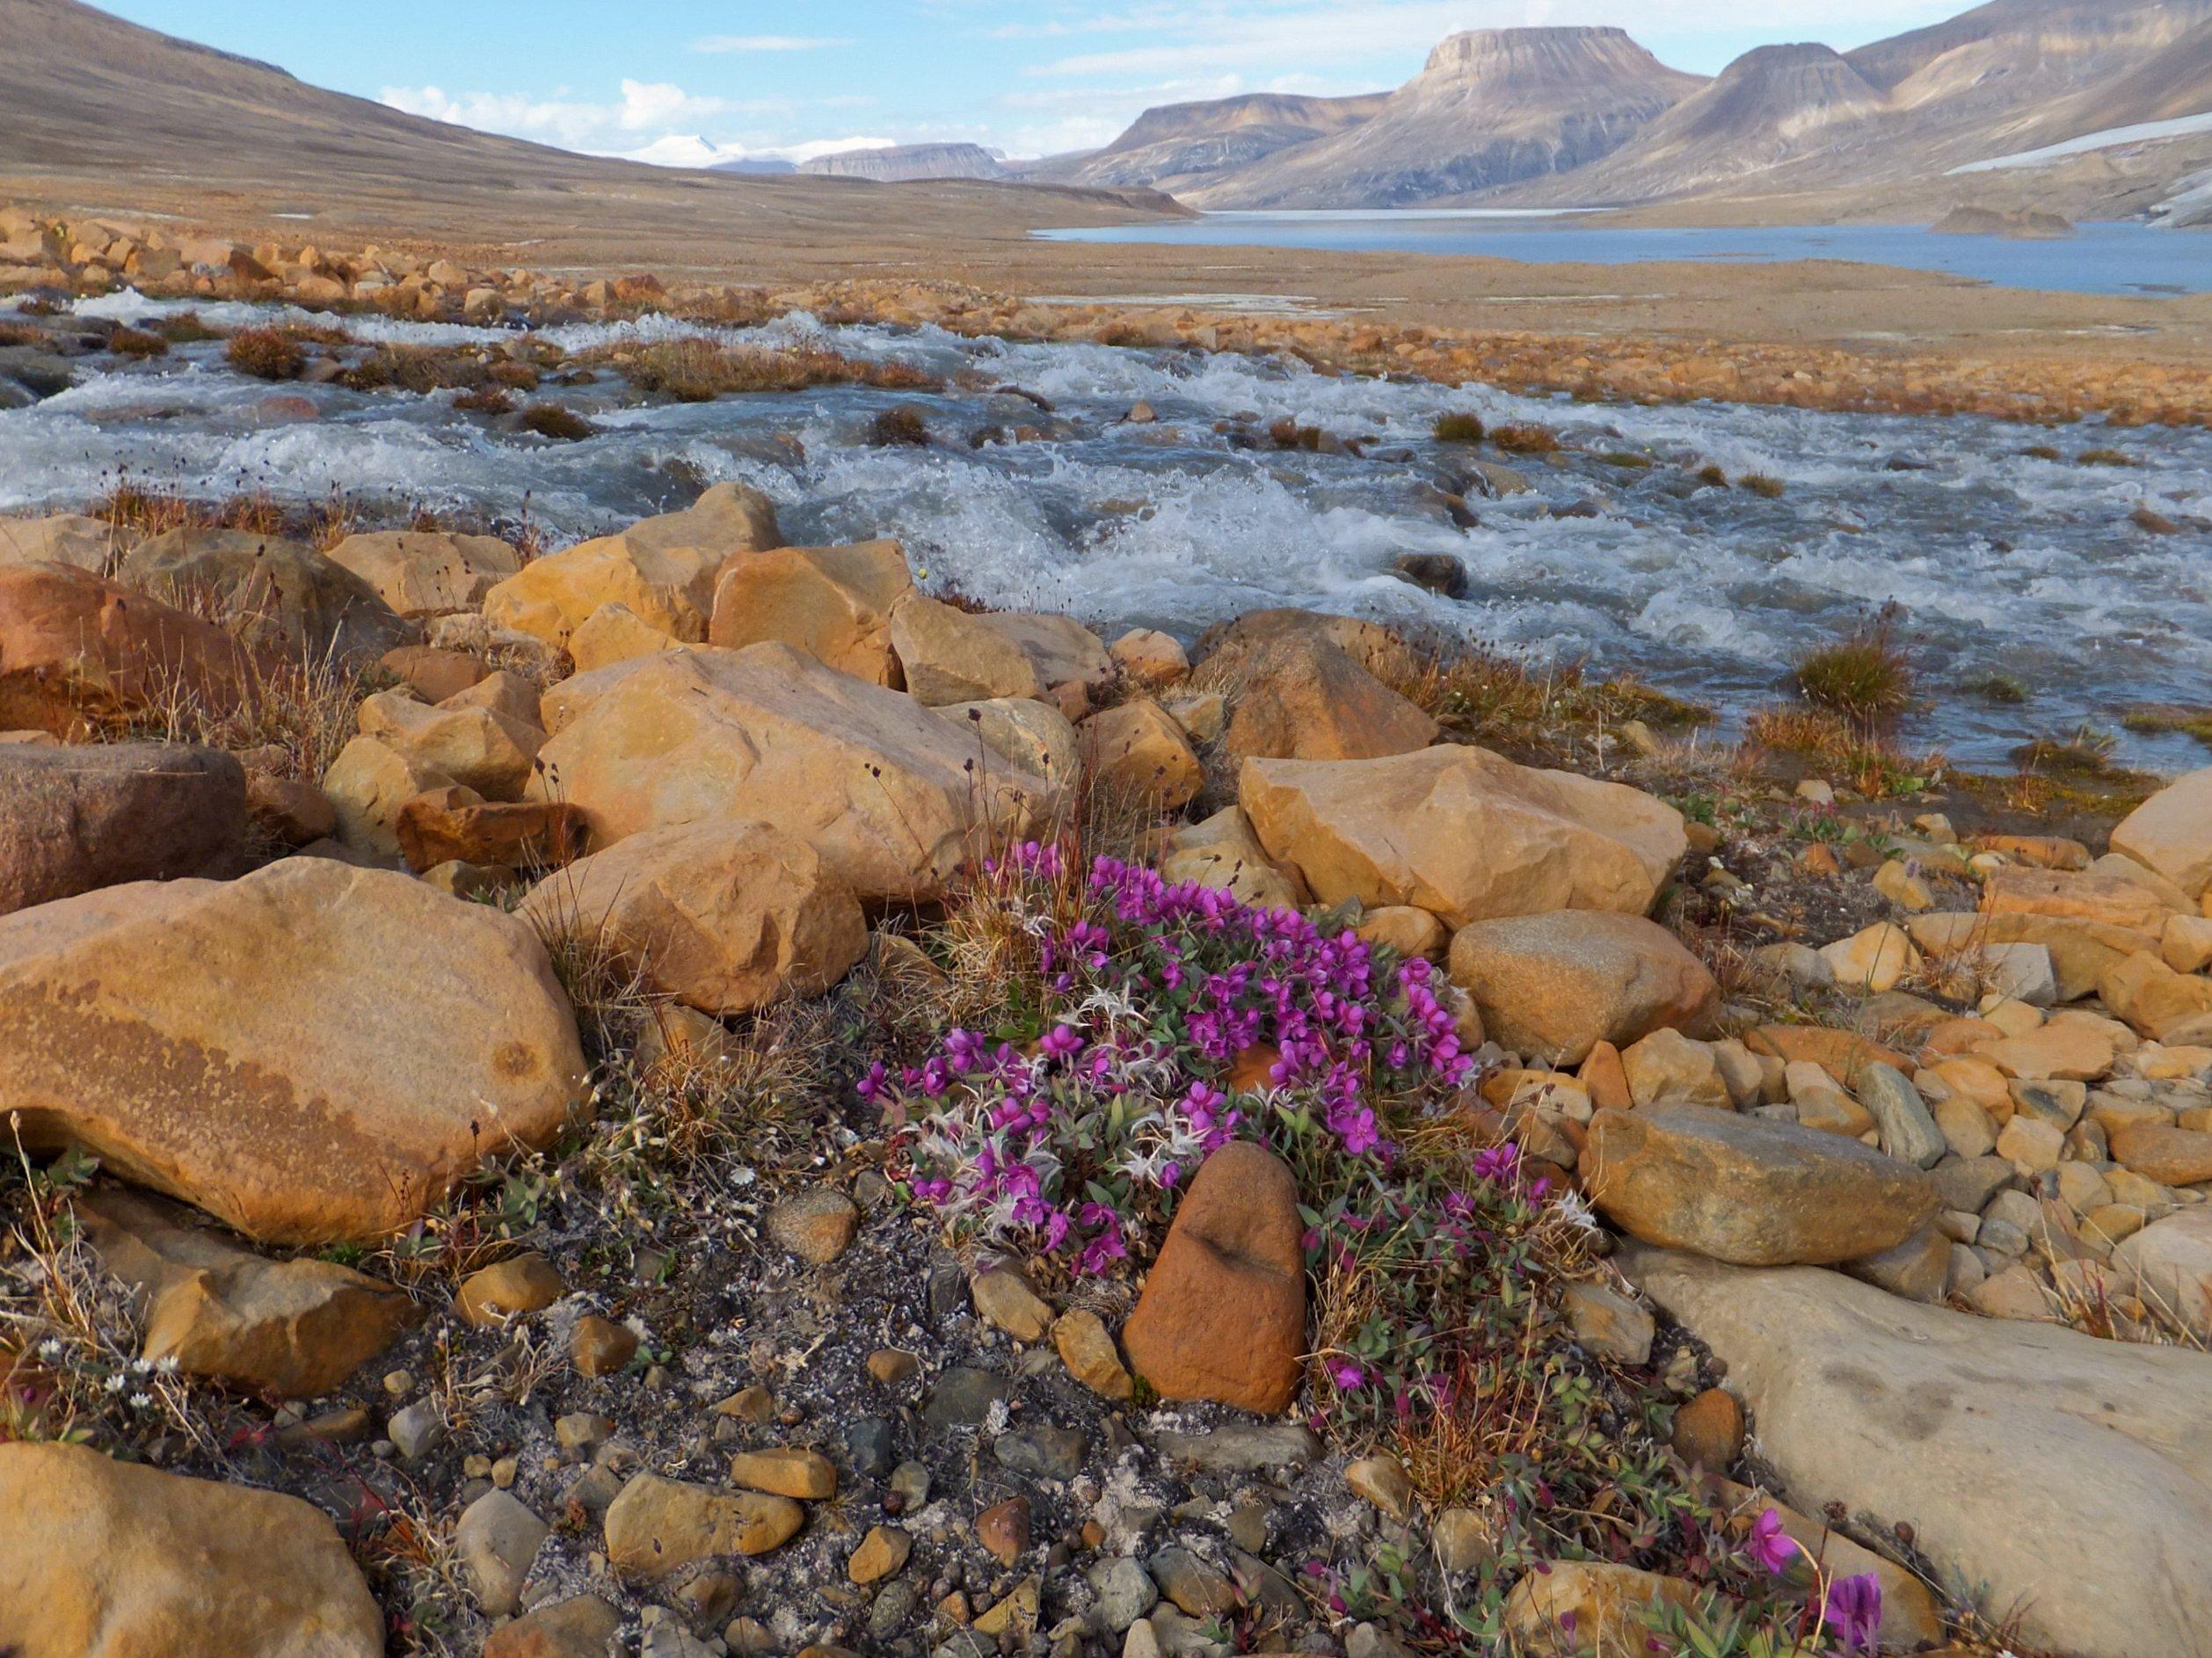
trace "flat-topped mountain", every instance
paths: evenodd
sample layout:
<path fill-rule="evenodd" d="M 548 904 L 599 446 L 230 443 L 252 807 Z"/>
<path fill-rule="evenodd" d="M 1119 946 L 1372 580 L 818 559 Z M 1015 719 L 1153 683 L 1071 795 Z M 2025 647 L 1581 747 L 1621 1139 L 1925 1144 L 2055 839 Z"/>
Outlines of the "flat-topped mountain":
<path fill-rule="evenodd" d="M 800 163 L 797 171 L 803 175 L 867 179 L 880 183 L 899 183 L 934 179 L 1001 179 L 1009 176 L 997 155 L 974 143 L 955 142 L 891 146 L 835 153 Z"/>
<path fill-rule="evenodd" d="M 1185 196 L 1197 205 L 1218 207 L 1398 206 L 1474 193 L 1532 177 L 1569 171 L 1609 154 L 1701 84 L 1701 78 L 1669 69 L 1619 28 L 1570 27 L 1473 31 L 1452 37 L 1435 48 L 1421 75 L 1388 97 L 1371 118 L 1341 133 L 1277 153 Z"/>

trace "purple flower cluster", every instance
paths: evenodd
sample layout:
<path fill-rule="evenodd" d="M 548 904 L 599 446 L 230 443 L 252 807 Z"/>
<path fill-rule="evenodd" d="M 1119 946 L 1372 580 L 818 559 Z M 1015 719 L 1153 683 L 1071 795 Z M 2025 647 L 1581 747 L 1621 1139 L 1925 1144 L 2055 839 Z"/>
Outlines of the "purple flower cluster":
<path fill-rule="evenodd" d="M 879 1067 L 860 1084 L 862 1094 L 907 1122 L 912 1192 L 981 1239 L 1073 1254 L 1080 1270 L 1106 1272 L 1205 1154 L 1255 1125 L 1243 1101 L 1256 1093 L 1311 1114 L 1350 1157 L 1389 1155 L 1373 1103 L 1378 1089 L 1456 1088 L 1472 1068 L 1424 960 L 1393 961 L 1346 928 L 1331 934 L 1294 911 L 1252 907 L 1212 887 L 1169 882 L 1143 865 L 1097 859 L 1074 906 L 1051 902 L 1066 873 L 1057 848 L 1030 842 L 990 868 L 994 893 L 1037 942 L 1036 959 L 1046 1017 L 1028 1045 L 954 1029 L 927 1060 L 892 1077 Z"/>

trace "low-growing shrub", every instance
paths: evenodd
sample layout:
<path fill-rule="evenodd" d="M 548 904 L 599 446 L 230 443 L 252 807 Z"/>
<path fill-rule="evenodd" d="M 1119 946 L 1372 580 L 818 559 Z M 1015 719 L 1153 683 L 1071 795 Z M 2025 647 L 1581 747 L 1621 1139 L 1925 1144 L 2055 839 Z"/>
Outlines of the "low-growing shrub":
<path fill-rule="evenodd" d="M 458 410 L 491 415 L 499 415 L 511 412 L 514 405 L 512 398 L 506 390 L 496 385 L 486 385 L 460 394 L 454 399 L 453 407 Z"/>
<path fill-rule="evenodd" d="M 823 385 L 861 385 L 891 390 L 935 390 L 942 385 L 937 377 L 907 364 L 870 362 L 814 345 L 779 348 L 744 345 L 726 345 L 706 338 L 688 338 L 605 354 L 635 389 L 686 402 L 705 402 L 729 394 L 796 391 Z"/>
<path fill-rule="evenodd" d="M 882 447 L 928 447 L 931 440 L 927 422 L 920 411 L 908 405 L 880 411 L 870 422 L 867 430 L 866 441 L 872 446 Z"/>
<path fill-rule="evenodd" d="M 1496 428 L 1490 435 L 1495 447 L 1505 453 L 1520 455 L 1538 455 L 1556 453 L 1561 447 L 1557 436 L 1548 428 L 1532 423 L 1511 423 Z"/>
<path fill-rule="evenodd" d="M 523 430 L 554 440 L 574 441 L 592 437 L 596 430 L 587 419 L 563 405 L 549 402 L 538 402 L 526 405 L 519 419 Z"/>
<path fill-rule="evenodd" d="M 1771 475 L 1761 473 L 1745 473 L 1737 479 L 1737 487 L 1763 498 L 1772 499 L 1781 498 L 1786 493 L 1786 487 L 1782 480 Z"/>
<path fill-rule="evenodd" d="M 171 341 L 159 333 L 127 327 L 118 327 L 108 336 L 107 349 L 120 356 L 135 359 L 154 358 L 166 355 L 171 348 Z"/>
<path fill-rule="evenodd" d="M 231 336 L 224 350 L 225 360 L 238 374 L 273 382 L 296 379 L 307 366 L 305 353 L 298 341 L 287 333 L 273 329 L 258 328 L 242 331 Z"/>
<path fill-rule="evenodd" d="M 1431 430 L 1431 437 L 1439 443 L 1474 444 L 1483 440 L 1488 428 L 1479 415 L 1465 411 L 1446 413 L 1437 417 Z"/>
<path fill-rule="evenodd" d="M 1695 476 L 1699 484 L 1714 487 L 1725 487 L 1728 483 L 1728 477 L 1724 469 L 1717 464 L 1709 463 L 1698 469 Z"/>
<path fill-rule="evenodd" d="M 2132 468 L 2136 463 L 2133 457 L 2120 450 L 2110 447 L 2093 447 L 2082 451 L 2077 457 L 2077 463 L 2086 466 Z"/>

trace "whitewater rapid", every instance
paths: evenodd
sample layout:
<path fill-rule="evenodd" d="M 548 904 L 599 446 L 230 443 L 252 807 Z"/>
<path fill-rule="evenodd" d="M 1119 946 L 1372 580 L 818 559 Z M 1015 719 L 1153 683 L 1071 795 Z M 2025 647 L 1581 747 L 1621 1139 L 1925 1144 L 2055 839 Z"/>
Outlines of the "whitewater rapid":
<path fill-rule="evenodd" d="M 760 328 L 706 330 L 659 319 L 544 330 L 564 349 L 705 332 L 736 344 L 826 343 L 849 356 L 915 364 L 958 383 L 942 395 L 831 388 L 679 404 L 640 398 L 609 374 L 593 386 L 544 391 L 589 417 L 598 434 L 573 444 L 491 430 L 443 394 L 263 383 L 232 374 L 212 343 L 142 363 L 84 358 L 78 387 L 0 418 L 0 513 L 70 509 L 127 478 L 208 496 L 257 490 L 305 505 L 338 493 L 398 521 L 418 505 L 511 526 L 527 517 L 558 545 L 686 502 L 703 483 L 738 478 L 770 494 L 794 542 L 898 536 L 926 580 L 995 604 L 1065 609 L 1103 629 L 1159 625 L 1186 638 L 1239 610 L 1285 603 L 1426 625 L 1539 658 L 1629 671 L 1735 715 L 1771 698 L 1793 658 L 1895 600 L 1932 694 L 1914 735 L 1968 761 L 1994 763 L 2025 738 L 2115 724 L 2135 702 L 2212 703 L 2212 432 L 1830 414 L 1743 405 L 1611 406 L 1318 373 L 1292 360 L 961 338 L 934 329 L 826 328 L 797 316 Z M 1551 425 L 1568 447 L 1550 460 L 1511 461 L 1528 492 L 1469 501 L 1480 524 L 1456 527 L 1437 488 L 1464 481 L 1466 452 L 1430 440 L 1436 416 L 1455 411 Z M 1236 447 L 1241 417 L 1288 420 L 1361 442 L 1364 456 Z M 374 343 L 433 345 L 511 338 L 499 330 L 315 316 Z M 1401 552 L 1450 552 L 1467 566 L 1470 596 L 1453 601 L 1408 585 L 1390 570 Z M 936 440 L 928 449 L 869 447 L 868 423 L 893 404 L 921 411 Z M 2123 753 L 2170 767 L 2204 762 L 2187 739 L 2121 737 Z M 79 312 L 132 321 L 185 308 L 125 295 L 83 303 Z M 1779 499 L 1696 481 L 1706 466 L 1781 480 Z M 307 315 L 260 305 L 193 307 L 223 327 Z M 1967 688 L 1996 673 L 2018 680 L 2028 700 L 1995 703 Z M 1042 438 L 971 447 L 979 434 L 1026 425 Z M 1158 420 L 1124 422 L 1140 401 Z M 2102 448 L 2131 464 L 2083 461 Z"/>

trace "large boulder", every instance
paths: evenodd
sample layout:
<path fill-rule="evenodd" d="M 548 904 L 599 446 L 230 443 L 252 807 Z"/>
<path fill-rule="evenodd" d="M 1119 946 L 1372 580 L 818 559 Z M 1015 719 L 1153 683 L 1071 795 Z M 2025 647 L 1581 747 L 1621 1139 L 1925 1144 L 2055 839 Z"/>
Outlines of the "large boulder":
<path fill-rule="evenodd" d="M 2191 898 L 2201 898 L 2212 886 L 2212 767 L 2187 773 L 2145 801 L 2111 833 L 2112 849 L 2162 875 Z"/>
<path fill-rule="evenodd" d="M 1288 607 L 1249 611 L 1207 629 L 1190 654 L 1212 677 L 1229 674 L 1236 668 L 1240 658 L 1295 639 L 1313 638 L 1344 650 L 1362 667 L 1385 680 L 1408 681 L 1422 672 L 1422 656 L 1386 628 L 1371 621 Z"/>
<path fill-rule="evenodd" d="M 1172 882 L 1190 882 L 1225 891 L 1242 903 L 1260 908 L 1301 909 L 1311 898 L 1300 878 L 1272 863 L 1239 808 L 1231 805 L 1197 824 L 1177 829 L 1170 835 L 1160 868 L 1164 877 Z"/>
<path fill-rule="evenodd" d="M 1248 760 L 1239 774 L 1239 802 L 1272 860 L 1297 869 L 1317 898 L 1329 905 L 1357 898 L 1368 907 L 1408 904 L 1429 910 L 1455 929 L 1477 920 L 1569 909 L 1645 913 L 1688 849 L 1681 814 L 1642 791 L 1568 773 L 1524 767 L 1478 746 L 1444 745 L 1382 759 L 1342 761 Z"/>
<path fill-rule="evenodd" d="M 1030 836 L 1061 804 L 1058 786 L 1011 767 L 983 777 L 958 730 L 906 696 L 840 673 L 788 645 L 768 644 L 733 652 L 714 650 L 673 652 L 599 671 L 613 677 L 542 748 L 531 796 L 569 800 L 584 811 L 596 847 L 645 830 L 717 818 L 758 818 L 810 843 L 864 901 L 932 899 L 993 835 Z"/>
<path fill-rule="evenodd" d="M 1473 998 L 1488 1036 L 1510 1050 L 1560 1065 L 1577 1065 L 1602 1041 L 1625 1048 L 1663 1026 L 1697 1036 L 1707 1035 L 1720 996 L 1713 974 L 1670 933 L 1644 917 L 1590 910 L 1475 921 L 1453 936 L 1449 960 L 1450 976 Z"/>
<path fill-rule="evenodd" d="M 634 965 L 646 985 L 709 1014 L 740 1014 L 790 996 L 819 994 L 840 981 L 868 949 L 868 925 L 853 891 L 806 841 L 760 822 L 715 818 L 633 834 L 540 882 L 520 910 L 546 937 L 566 932 Z"/>
<path fill-rule="evenodd" d="M 373 659 L 419 638 L 416 628 L 398 616 L 367 582 L 302 542 L 245 531 L 182 527 L 146 540 L 124 555 L 120 568 L 124 581 L 178 604 L 212 602 L 241 619 L 247 636 L 261 648 L 309 661 Z"/>
<path fill-rule="evenodd" d="M 2142 1298 L 2201 1342 L 2212 1342 L 2212 1204 L 2200 1204 L 2152 1222 L 2123 1240 L 2113 1253 L 2114 1262 L 2135 1276 L 2128 1287 L 2139 1291 Z"/>
<path fill-rule="evenodd" d="M 644 623 L 673 639 L 692 644 L 706 639 L 717 579 L 724 563 L 735 554 L 758 552 L 782 545 L 772 503 L 759 491 L 740 484 L 723 484 L 708 489 L 690 508 L 639 521 L 619 534 L 588 541 L 533 562 L 485 594 L 483 613 L 491 623 L 560 646 L 602 605 L 620 601 Z"/>
<path fill-rule="evenodd" d="M 1223 751 L 1235 759 L 1277 758 L 1323 760 L 1372 759 L 1416 751 L 1435 742 L 1440 729 L 1430 716 L 1375 676 L 1340 644 L 1317 633 L 1299 632 L 1235 654 L 1233 670 L 1210 662 L 1205 684 L 1229 691 L 1233 709 L 1222 740 Z"/>
<path fill-rule="evenodd" d="M 52 746 L 18 743 L 0 746 L 0 914 L 125 882 L 194 876 L 227 877 L 244 868 L 246 819 L 246 776 L 236 760 L 222 750 L 178 745 L 141 744 Z"/>
<path fill-rule="evenodd" d="M 847 546 L 780 549 L 731 559 L 724 565 L 715 589 L 708 640 L 715 646 L 737 650 L 757 643 L 779 642 L 806 651 L 830 666 L 878 685 L 901 685 L 898 659 L 890 643 L 890 614 L 895 604 L 913 588 L 901 546 L 895 541 L 879 540 Z"/>
<path fill-rule="evenodd" d="M 1112 679 L 1113 661 L 1100 640 L 1080 624 L 1064 616 L 1031 613 L 971 612 L 913 592 L 899 600 L 891 614 L 890 639 L 902 667 L 907 689 L 920 701 L 931 706 L 1002 698 L 1043 698 L 1077 716 L 1088 703 L 1091 690 Z"/>
<path fill-rule="evenodd" d="M 1208 1400 L 1264 1414 L 1285 1409 L 1297 1393 L 1306 1348 L 1303 1234 L 1295 1180 L 1287 1167 L 1264 1147 L 1239 1140 L 1222 1146 L 1205 1160 L 1183 1198 L 1122 1337 L 1131 1366 L 1162 1398 Z"/>
<path fill-rule="evenodd" d="M 32 519 L 0 519 L 0 566 L 55 563 L 104 575 L 130 541 L 127 534 L 104 520 L 69 513 Z"/>
<path fill-rule="evenodd" d="M 1153 811 L 1178 811 L 1197 796 L 1204 783 L 1204 769 L 1183 730 L 1156 700 L 1139 696 L 1091 715 L 1079 729 L 1080 751 L 1092 786 L 1124 803 L 1140 803 Z"/>
<path fill-rule="evenodd" d="M 258 665 L 254 655 L 223 630 L 146 595 L 135 593 L 89 572 L 55 563 L 0 568 L 0 730 L 40 729 L 68 737 L 175 702 L 193 702 L 219 715 L 234 708 L 255 681 Z"/>
<path fill-rule="evenodd" d="M 1833 1503 L 1881 1531 L 1907 1526 L 1948 1588 L 2016 1633 L 2015 1646 L 2102 1658 L 2203 1653 L 2212 1613 L 2212 1358 L 2198 1351 L 2106 1342 L 2054 1326 L 1987 1320 L 1910 1302 L 1834 1273 L 1805 1269 L 1750 1271 L 1661 1251 L 1629 1248 L 1619 1261 L 1633 1280 L 1714 1352 L 1757 1423 L 1759 1449 L 1800 1511 L 1816 1515 Z"/>
<path fill-rule="evenodd" d="M 416 1320 L 418 1309 L 407 1296 L 352 1269 L 310 1256 L 273 1261 L 244 1247 L 178 1206 L 127 1189 L 106 1187 L 79 1197 L 75 1212 L 106 1269 L 129 1287 L 143 1333 L 141 1357 L 152 1363 L 172 1359 L 183 1371 L 285 1399 L 314 1398 L 331 1392 Z"/>
<path fill-rule="evenodd" d="M 359 731 L 401 754 L 416 772 L 440 774 L 491 800 L 519 799 L 546 735 L 534 724 L 494 708 L 477 706 L 430 706 L 397 691 L 375 694 L 364 700 L 356 714 Z"/>
<path fill-rule="evenodd" d="M 1002 761 L 1042 777 L 1065 782 L 1076 778 L 1080 761 L 1077 731 L 1054 705 L 1034 699 L 1009 698 L 939 705 L 933 710 L 964 733 L 963 742 L 980 765 L 993 771 Z"/>
<path fill-rule="evenodd" d="M 187 880 L 113 887 L 0 918 L 0 1028 L 9 1031 L 9 1062 L 0 1068 L 0 1116 L 20 1110 L 24 1143 L 38 1151 L 82 1145 L 120 1174 L 195 1204 L 259 1241 L 314 1244 L 376 1240 L 417 1219 L 489 1157 L 550 1143 L 585 1101 L 584 1068 L 573 1014 L 535 934 L 514 917 L 445 896 L 403 875 L 294 857 L 230 883 Z"/>
<path fill-rule="evenodd" d="M 382 1618 L 346 1547 L 324 1514 L 289 1495 L 191 1479 L 110 1458 L 82 1445 L 25 1443 L 0 1443 L 0 1651 L 22 1658 L 380 1658 L 385 1649 Z"/>
<path fill-rule="evenodd" d="M 418 619 L 477 608 L 492 586 L 520 571 L 523 564 L 514 547 L 495 537 L 438 532 L 395 531 L 350 534 L 328 551 L 329 559 L 353 574 L 375 591 L 389 608 L 404 618 Z"/>
<path fill-rule="evenodd" d="M 455 780 L 432 766 L 416 760 L 377 738 L 359 735 L 345 745 L 319 782 L 338 823 L 338 840 L 355 853 L 367 859 L 392 861 L 403 854 L 398 828 L 403 810 L 411 799 L 432 791 L 461 789 Z M 473 790 L 462 790 L 463 799 L 479 799 Z"/>
<path fill-rule="evenodd" d="M 1590 1124 L 1579 1166 L 1592 1203 L 1609 1220 L 1637 1240 L 1743 1265 L 1835 1264 L 1881 1252 L 1906 1240 L 1933 1218 L 1939 1204 L 1937 1188 L 1921 1170 L 1844 1137 L 1693 1104 L 1661 1104 L 1634 1110 L 1600 1110 Z"/>

